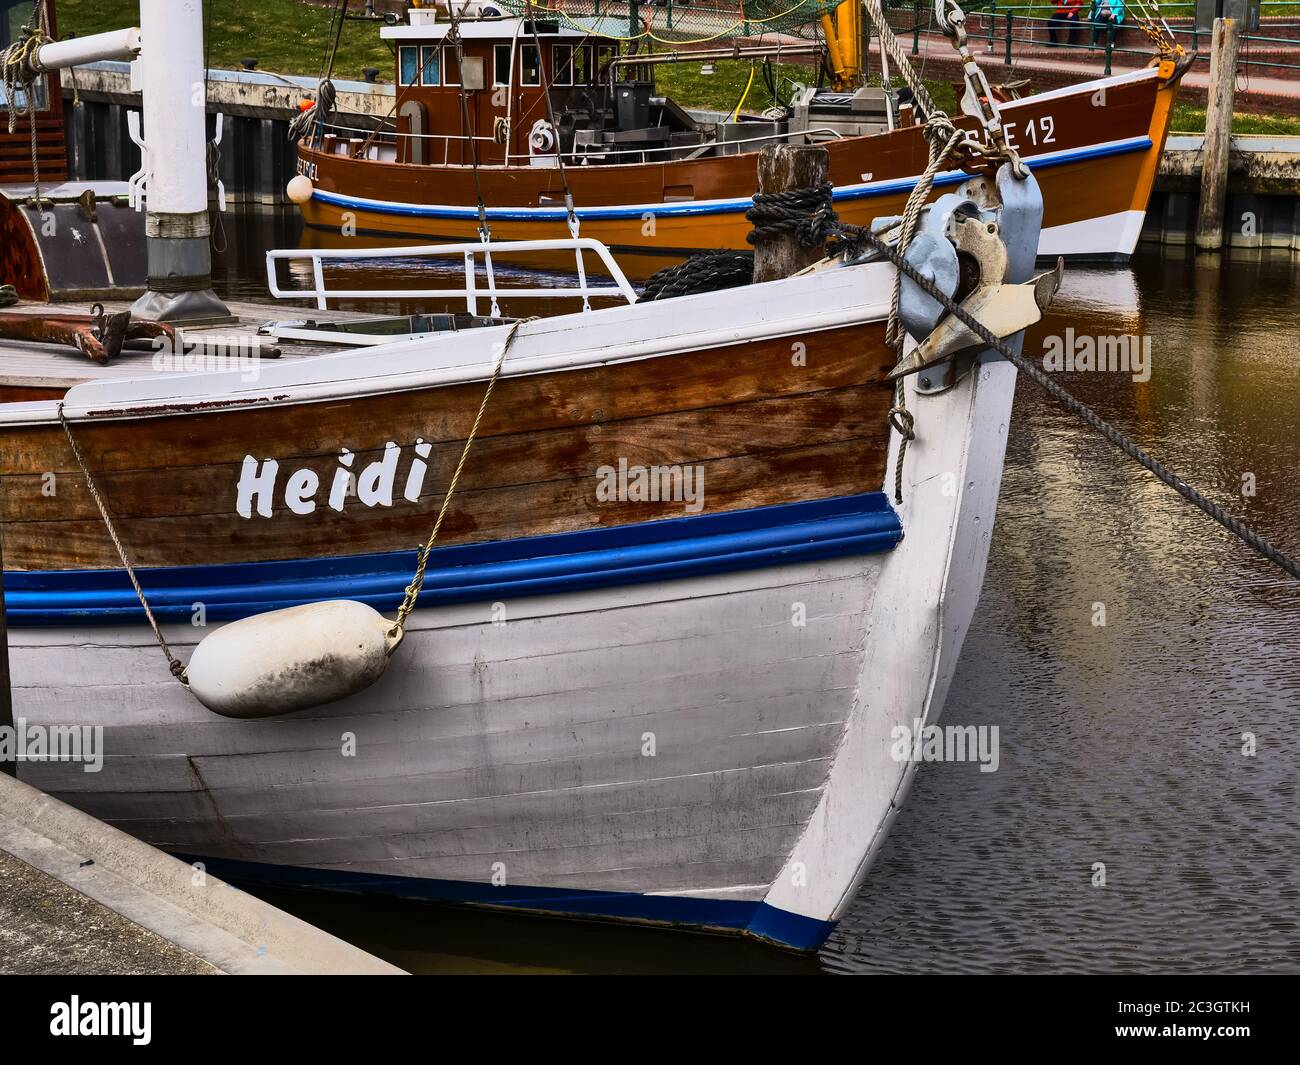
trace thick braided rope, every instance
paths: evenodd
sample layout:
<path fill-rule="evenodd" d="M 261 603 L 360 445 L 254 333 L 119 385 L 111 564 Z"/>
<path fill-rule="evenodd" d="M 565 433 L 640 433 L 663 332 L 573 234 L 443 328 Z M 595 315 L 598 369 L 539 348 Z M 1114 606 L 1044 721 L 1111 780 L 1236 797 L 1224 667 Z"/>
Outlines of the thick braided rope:
<path fill-rule="evenodd" d="M 639 303 L 747 285 L 752 283 L 754 271 L 754 256 L 752 252 L 719 251 L 696 254 L 683 263 L 660 269 L 648 279 L 638 300 Z"/>
<path fill-rule="evenodd" d="M 929 163 L 910 194 L 903 214 L 897 246 L 902 253 L 906 251 L 915 235 L 921 213 L 929 198 L 936 177 L 966 135 L 965 131 L 957 128 L 944 116 L 942 122 L 927 123 L 926 132 L 931 148 Z M 890 310 L 885 337 L 886 343 L 901 354 L 903 334 L 899 316 L 901 293 L 901 275 L 895 274 Z M 945 134 L 947 138 L 940 144 L 936 136 Z"/>
<path fill-rule="evenodd" d="M 832 186 L 830 182 L 824 182 L 816 186 L 786 190 L 770 193 L 757 193 L 753 196 L 752 205 L 746 212 L 746 219 L 754 226 L 747 236 L 747 242 L 754 245 L 777 236 L 787 235 L 795 237 L 802 246 L 809 247 L 822 243 L 839 229 L 839 221 L 833 209 Z"/>
<path fill-rule="evenodd" d="M 138 598 L 155 637 L 168 661 L 172 675 L 188 688 L 184 664 L 174 655 L 164 637 L 138 580 L 131 562 L 114 526 L 110 513 L 102 497 L 75 438 L 70 424 L 65 416 L 63 403 L 59 402 L 57 414 L 74 456 L 111 539 Z"/>
<path fill-rule="evenodd" d="M 506 357 L 520 328 L 535 317 L 517 320 L 511 327 L 496 359 L 486 388 L 448 488 L 445 494 L 433 527 L 425 543 L 418 549 L 419 555 L 416 570 L 411 582 L 407 587 L 393 627 L 389 631 L 389 636 L 400 640 L 407 619 L 415 607 L 422 589 L 429 556 L 446 517 L 486 410 L 498 380 Z"/>
<path fill-rule="evenodd" d="M 1300 563 L 1290 557 L 1179 477 L 1060 385 L 1004 341 L 996 336 L 903 258 L 897 251 L 868 231 L 862 229 L 856 236 L 883 256 L 927 293 L 982 341 L 1013 365 L 1066 409 L 1092 428 L 1192 504 L 1254 550 L 1293 577 L 1300 579 Z"/>
<path fill-rule="evenodd" d="M 966 134 L 954 126 L 941 111 L 927 119 L 925 134 L 930 145 L 931 159 L 909 197 L 902 218 L 897 246 L 900 254 L 906 251 L 915 235 L 921 213 L 930 195 L 935 178 Z M 890 417 L 901 436 L 895 468 L 894 502 L 901 503 L 903 494 L 903 469 L 909 443 L 915 438 L 914 418 L 907 409 L 905 391 L 901 379 L 896 386 L 894 406 L 890 412 Z M 901 297 L 902 273 L 896 272 L 893 281 L 889 314 L 886 323 L 885 344 L 894 349 L 899 359 L 903 356 L 905 332 L 901 324 Z M 947 137 L 940 146 L 939 137 Z"/>

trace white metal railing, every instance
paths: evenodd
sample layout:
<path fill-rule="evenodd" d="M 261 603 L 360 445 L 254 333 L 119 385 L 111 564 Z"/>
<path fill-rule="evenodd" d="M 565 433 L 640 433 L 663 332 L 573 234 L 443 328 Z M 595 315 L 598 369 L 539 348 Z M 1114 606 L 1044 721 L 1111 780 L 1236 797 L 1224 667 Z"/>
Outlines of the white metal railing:
<path fill-rule="evenodd" d="M 319 310 L 328 310 L 328 300 L 429 299 L 464 297 L 468 313 L 478 315 L 478 299 L 488 298 L 493 316 L 500 316 L 499 301 L 503 298 L 582 298 L 584 311 L 589 310 L 591 297 L 621 298 L 635 304 L 638 295 L 604 243 L 591 238 L 575 237 L 540 240 L 472 242 L 395 248 L 274 250 L 267 251 L 267 281 L 270 294 L 277 299 L 315 299 Z M 334 289 L 326 286 L 324 262 L 439 258 L 462 256 L 465 278 L 463 287 L 416 289 Z M 493 253 L 515 256 L 525 252 L 573 252 L 579 269 L 576 284 L 565 287 L 503 287 L 497 283 L 492 260 Z M 277 262 L 296 260 L 309 261 L 314 285 L 309 289 L 282 289 L 279 283 Z M 614 284 L 592 286 L 586 277 L 582 256 L 585 251 L 597 256 Z M 483 257 L 486 285 L 479 286 L 477 257 Z"/>
<path fill-rule="evenodd" d="M 729 147 L 802 137 L 815 134 L 828 134 L 837 139 L 843 139 L 843 135 L 829 126 L 731 140 L 714 140 L 691 144 L 651 146 L 642 148 L 612 149 L 599 144 L 576 144 L 564 155 L 575 163 L 579 163 L 587 156 L 605 157 L 627 155 L 650 156 L 657 153 L 680 152 L 696 152 L 706 148 Z M 531 156 L 520 153 L 510 153 L 508 159 L 527 159 Z M 675 160 L 662 160 L 668 163 Z"/>
<path fill-rule="evenodd" d="M 725 148 L 827 134 L 836 139 L 843 139 L 843 134 L 830 127 L 815 127 L 806 129 L 728 140 L 712 140 L 691 144 L 650 146 L 639 148 L 614 149 L 598 144 L 574 145 L 564 156 L 576 166 L 586 157 L 640 156 L 645 161 L 652 161 L 645 157 L 674 152 L 683 153 L 718 147 Z M 470 140 L 500 145 L 494 137 L 401 132 L 387 126 L 374 130 L 331 124 L 323 129 L 370 134 L 374 142 L 395 145 L 399 140 L 442 141 L 444 149 L 444 165 L 448 164 L 450 142 L 466 143 Z M 527 160 L 534 157 L 531 153 L 507 152 L 505 160 Z M 361 138 L 343 138 L 348 140 Z"/>

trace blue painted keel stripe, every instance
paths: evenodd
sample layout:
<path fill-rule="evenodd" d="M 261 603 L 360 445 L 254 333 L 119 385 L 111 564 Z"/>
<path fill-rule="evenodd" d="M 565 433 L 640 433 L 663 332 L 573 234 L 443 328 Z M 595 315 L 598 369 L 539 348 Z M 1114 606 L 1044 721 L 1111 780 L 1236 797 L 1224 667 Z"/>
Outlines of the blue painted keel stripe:
<path fill-rule="evenodd" d="M 886 551 L 901 539 L 902 526 L 883 491 L 858 495 L 527 538 L 440 548 L 432 553 L 424 584 L 423 606 L 497 600 L 626 585 Z M 334 598 L 358 599 L 386 612 L 397 608 L 416 564 L 415 551 L 285 561 L 144 569 L 137 571 L 154 612 L 164 621 L 188 621 L 196 603 L 204 603 L 208 618 L 229 621 L 269 610 Z M 5 573 L 5 598 L 10 624 L 61 624 L 144 620 L 142 612 L 123 570 L 77 570 Z"/>
<path fill-rule="evenodd" d="M 680 217 L 743 213 L 753 205 L 749 196 L 705 201 L 601 207 L 578 207 L 576 211 L 580 221 L 639 219 L 649 210 L 659 217 Z M 424 205 L 357 197 L 316 189 L 312 198 L 328 205 L 375 214 L 427 218 L 477 220 L 477 208 L 450 205 Z M 1064 165 L 1150 150 L 1154 144 L 1147 135 L 1113 143 L 1063 151 L 1025 159 L 1031 170 L 1040 171 Z M 910 177 L 835 188 L 832 199 L 838 203 L 908 192 L 915 186 L 917 178 Z M 488 220 L 545 222 L 567 220 L 566 208 L 516 208 L 487 208 Z M 962 171 L 948 171 L 935 176 L 934 187 L 939 188 L 959 185 L 970 177 Z"/>
<path fill-rule="evenodd" d="M 795 950 L 817 950 L 833 930 L 835 924 L 784 911 L 762 902 L 519 886 L 497 887 L 486 884 L 277 865 L 179 854 L 175 856 L 189 863 L 202 863 L 206 870 L 221 879 L 239 883 L 380 895 L 399 898 L 526 910 L 577 917 L 647 921 L 697 929 L 746 933 Z"/>

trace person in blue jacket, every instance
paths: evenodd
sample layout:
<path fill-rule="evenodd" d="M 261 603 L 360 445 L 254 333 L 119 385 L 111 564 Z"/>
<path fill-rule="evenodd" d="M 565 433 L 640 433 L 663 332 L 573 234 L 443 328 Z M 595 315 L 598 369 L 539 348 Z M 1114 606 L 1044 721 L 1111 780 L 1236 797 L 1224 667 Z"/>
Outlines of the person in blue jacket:
<path fill-rule="evenodd" d="M 1092 0 L 1091 13 L 1091 19 L 1093 26 L 1091 43 L 1094 48 L 1097 44 L 1099 35 L 1106 34 L 1111 26 L 1118 28 L 1123 23 L 1125 12 L 1125 0 Z"/>

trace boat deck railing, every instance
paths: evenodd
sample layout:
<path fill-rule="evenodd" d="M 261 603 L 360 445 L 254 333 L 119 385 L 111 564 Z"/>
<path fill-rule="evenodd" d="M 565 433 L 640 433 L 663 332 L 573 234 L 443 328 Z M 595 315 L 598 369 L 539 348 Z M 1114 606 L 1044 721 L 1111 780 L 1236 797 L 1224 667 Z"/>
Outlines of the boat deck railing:
<path fill-rule="evenodd" d="M 319 310 L 328 310 L 330 300 L 423 300 L 465 298 L 467 312 L 477 316 L 479 299 L 488 299 L 496 316 L 500 299 L 574 298 L 583 300 L 583 310 L 589 310 L 591 298 L 620 298 L 631 304 L 637 302 L 637 294 L 605 244 L 592 238 L 575 237 L 518 241 L 480 241 L 435 245 L 356 249 L 280 249 L 267 251 L 267 281 L 270 294 L 277 299 L 314 299 Z M 331 288 L 327 281 L 325 263 L 373 261 L 397 262 L 459 257 L 464 261 L 464 283 L 462 287 L 420 288 Z M 492 257 L 495 252 L 516 259 L 522 254 L 568 252 L 574 255 L 578 267 L 576 279 L 565 287 L 505 286 L 498 283 Z M 310 265 L 312 287 L 285 289 L 280 286 L 277 263 L 299 261 Z M 612 283 L 591 284 L 582 261 L 584 253 L 595 255 Z M 479 282 L 480 257 L 484 284 Z"/>
<path fill-rule="evenodd" d="M 576 145 L 564 154 L 566 164 L 581 165 L 586 161 L 626 157 L 629 162 L 671 161 L 675 159 L 690 159 L 707 150 L 720 149 L 728 151 L 748 146 L 777 142 L 820 143 L 832 139 L 843 139 L 843 134 L 828 125 L 728 140 L 715 139 L 687 144 L 618 148 L 600 144 Z M 338 138 L 337 143 L 350 146 L 360 143 L 369 150 L 379 145 L 392 148 L 400 141 L 442 142 L 443 152 L 442 166 L 449 165 L 449 150 L 452 143 L 465 144 L 472 140 L 500 148 L 504 147 L 494 137 L 402 132 L 385 126 L 375 130 L 332 123 L 321 128 L 328 135 L 348 134 Z M 504 153 L 504 162 L 520 164 L 541 157 L 528 153 Z M 487 152 L 479 165 L 500 165 L 497 161 L 501 156 L 494 152 Z M 313 143 L 318 149 L 325 150 L 323 137 Z M 426 165 L 437 165 L 434 160 L 426 160 Z"/>

